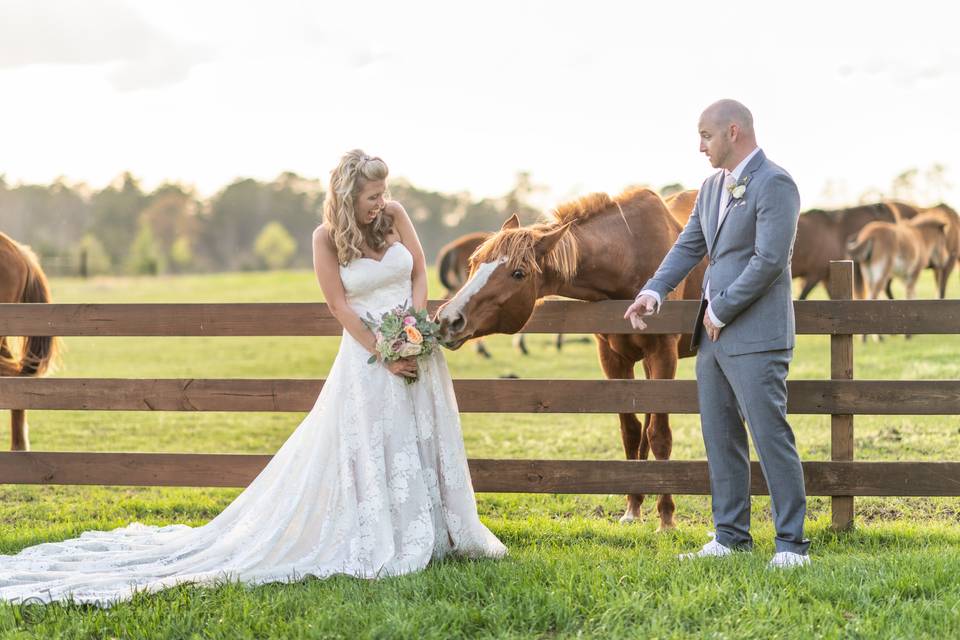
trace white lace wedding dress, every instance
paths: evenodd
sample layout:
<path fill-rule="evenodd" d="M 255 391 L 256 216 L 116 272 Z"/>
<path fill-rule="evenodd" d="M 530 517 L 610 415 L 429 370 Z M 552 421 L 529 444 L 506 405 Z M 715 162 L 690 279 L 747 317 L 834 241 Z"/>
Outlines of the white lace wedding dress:
<path fill-rule="evenodd" d="M 62 600 L 105 606 L 130 598 L 137 591 L 154 592 L 185 582 L 208 586 L 234 579 L 249 584 L 297 580 L 309 575 L 324 577 L 339 573 L 368 579 L 423 570 L 430 560 L 452 553 L 472 557 L 501 557 L 506 547 L 479 521 L 462 439 L 457 405 L 448 369 L 440 349 L 420 360 L 419 381 L 409 386 L 380 364 L 367 364 L 368 352 L 345 331 L 326 383 L 311 411 L 252 483 L 212 521 L 197 528 L 178 523 L 160 527 L 134 523 L 109 531 L 86 531 L 77 538 L 31 546 L 14 555 L 0 555 L 0 601 L 48 602 Z M 339 270 L 350 304 L 359 314 L 378 314 L 412 299 L 411 282 L 412 256 L 400 242 L 389 247 L 380 261 L 360 257 Z"/>

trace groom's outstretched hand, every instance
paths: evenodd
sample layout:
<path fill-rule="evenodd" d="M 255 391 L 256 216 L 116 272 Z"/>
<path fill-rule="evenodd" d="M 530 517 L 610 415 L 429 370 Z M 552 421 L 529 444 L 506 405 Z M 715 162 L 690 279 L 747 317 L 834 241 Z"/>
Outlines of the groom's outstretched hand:
<path fill-rule="evenodd" d="M 653 314 L 656 309 L 657 301 L 653 296 L 645 294 L 639 296 L 628 308 L 624 314 L 624 318 L 630 321 L 634 329 L 645 330 L 647 324 L 642 320 L 642 316 L 647 316 Z"/>

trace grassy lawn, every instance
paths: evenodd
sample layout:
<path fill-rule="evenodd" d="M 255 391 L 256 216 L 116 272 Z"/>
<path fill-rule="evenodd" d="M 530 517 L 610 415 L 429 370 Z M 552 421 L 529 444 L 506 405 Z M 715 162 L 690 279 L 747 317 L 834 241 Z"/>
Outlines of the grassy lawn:
<path fill-rule="evenodd" d="M 656 535 L 652 499 L 646 505 L 647 521 L 619 526 L 622 496 L 480 494 L 477 501 L 484 520 L 510 548 L 509 558 L 499 562 L 450 561 L 436 564 L 420 574 L 374 582 L 336 579 L 248 588 L 233 584 L 210 590 L 175 589 L 102 611 L 55 605 L 44 609 L 42 622 L 27 623 L 17 608 L 0 604 L 0 637 L 318 637 L 708 637 L 712 638 L 957 637 L 960 633 L 960 499 L 857 499 L 858 529 L 840 536 L 829 531 L 829 502 L 811 497 L 808 521 L 815 566 L 802 572 L 774 573 L 765 570 L 773 538 L 768 499 L 755 498 L 753 519 L 757 550 L 725 562 L 678 564 L 674 554 L 701 546 L 710 527 L 707 497 L 678 496 L 678 532 Z M 338 338 L 242 338 L 67 338 L 64 366 L 56 375 L 72 377 L 156 377 L 325 378 L 338 344 Z M 233 452 L 274 452 L 298 424 L 302 414 L 236 413 L 30 411 L 33 450 Z M 75 536 L 84 530 L 113 528 L 130 522 L 202 524 L 218 514 L 240 489 L 35 486 L 0 485 L 0 553 L 13 553 L 30 544 Z M 52 286 L 57 302 L 222 302 L 315 301 L 321 299 L 311 271 L 136 279 L 55 280 Z M 622 453 L 615 415 L 464 414 L 464 436 L 470 457 L 621 459 Z M 524 378 L 602 378 L 592 338 L 571 341 L 557 354 L 550 335 L 528 336 L 532 356 L 516 356 L 507 337 L 495 337 L 487 343 L 495 358 L 483 361 L 468 347 L 447 355 L 454 377 L 477 378 L 514 374 Z M 960 420 L 955 416 L 865 416 L 856 418 L 858 460 L 960 460 Z M 855 342 L 857 378 L 952 379 L 960 377 L 960 336 L 892 336 L 881 344 Z M 828 337 L 800 336 L 791 370 L 792 378 L 829 378 Z M 829 458 L 829 416 L 791 416 L 803 459 Z M 674 416 L 674 459 L 704 459 L 697 416 Z M 693 378 L 693 360 L 682 361 L 678 377 Z M 933 297 L 933 280 L 926 274 L 919 296 Z M 960 295 L 954 280 L 947 295 Z"/>

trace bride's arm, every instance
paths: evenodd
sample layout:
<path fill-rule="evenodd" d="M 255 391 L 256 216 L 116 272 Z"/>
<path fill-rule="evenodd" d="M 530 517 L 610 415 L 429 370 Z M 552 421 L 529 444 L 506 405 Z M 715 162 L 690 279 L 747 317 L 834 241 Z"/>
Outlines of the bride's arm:
<path fill-rule="evenodd" d="M 389 201 L 386 206 L 386 211 L 393 216 L 394 226 L 402 241 L 413 257 L 412 281 L 413 305 L 416 310 L 423 310 L 427 308 L 427 271 L 424 253 L 415 229 L 407 213 L 401 204 L 395 201 Z"/>
<path fill-rule="evenodd" d="M 315 272 L 326 302 L 332 314 L 350 335 L 372 354 L 376 354 L 376 339 L 374 335 L 347 303 L 346 296 L 339 273 L 339 265 L 336 253 L 332 246 L 327 230 L 321 226 L 313 232 L 313 257 Z"/>

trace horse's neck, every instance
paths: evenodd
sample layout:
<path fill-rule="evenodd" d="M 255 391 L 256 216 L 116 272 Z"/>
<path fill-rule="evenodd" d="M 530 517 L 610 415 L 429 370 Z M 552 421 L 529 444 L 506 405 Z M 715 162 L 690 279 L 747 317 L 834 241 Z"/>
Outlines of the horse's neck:
<path fill-rule="evenodd" d="M 622 287 L 611 278 L 598 277 L 597 269 L 584 267 L 585 260 L 590 260 L 595 263 L 595 250 L 591 248 L 590 238 L 586 234 L 582 226 L 574 226 L 568 233 L 575 234 L 580 248 L 575 276 L 568 281 L 564 281 L 558 274 L 549 270 L 544 270 L 544 278 L 541 283 L 537 298 L 541 298 L 551 295 L 557 295 L 584 301 L 598 301 L 612 299 L 617 299 L 623 297 Z"/>

